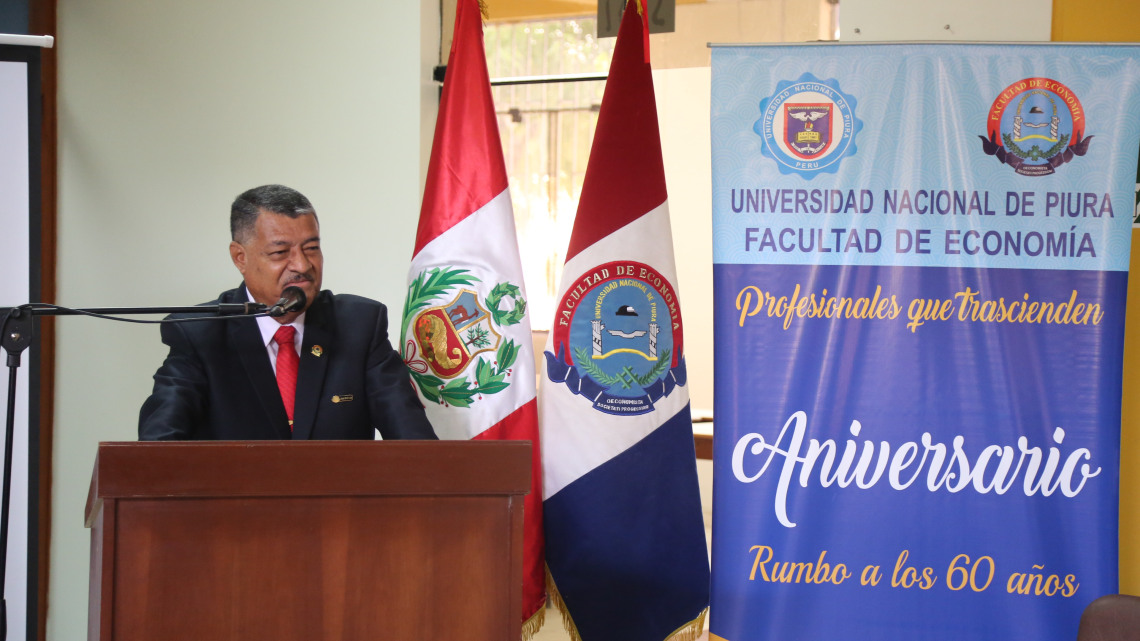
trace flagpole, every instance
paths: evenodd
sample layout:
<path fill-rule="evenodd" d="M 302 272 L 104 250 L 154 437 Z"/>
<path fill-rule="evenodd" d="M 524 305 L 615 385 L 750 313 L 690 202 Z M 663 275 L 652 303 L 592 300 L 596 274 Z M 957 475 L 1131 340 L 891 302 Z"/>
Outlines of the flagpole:
<path fill-rule="evenodd" d="M 535 84 L 555 84 L 560 83 L 605 81 L 608 77 L 608 73 L 582 73 L 578 74 L 560 74 L 505 77 L 490 79 L 490 86 L 505 86 Z M 445 81 L 447 69 L 447 65 L 440 65 L 433 68 L 433 80 L 440 83 Z"/>

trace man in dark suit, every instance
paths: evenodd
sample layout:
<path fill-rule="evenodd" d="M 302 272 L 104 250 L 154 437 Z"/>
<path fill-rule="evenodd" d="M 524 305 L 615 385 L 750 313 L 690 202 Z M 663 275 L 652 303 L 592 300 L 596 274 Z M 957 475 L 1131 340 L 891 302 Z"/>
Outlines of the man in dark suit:
<path fill-rule="evenodd" d="M 235 200 L 231 210 L 231 258 L 245 280 L 238 288 L 222 293 L 217 302 L 238 304 L 250 300 L 272 306 L 288 286 L 297 286 L 306 294 L 306 307 L 277 318 L 261 317 L 162 324 L 161 337 L 171 350 L 155 376 L 154 390 L 140 410 L 139 440 L 373 439 L 375 429 L 386 439 L 437 438 L 412 387 L 402 360 L 388 340 L 386 306 L 370 299 L 321 291 L 323 261 L 316 212 L 304 195 L 278 184 L 250 189 Z"/>

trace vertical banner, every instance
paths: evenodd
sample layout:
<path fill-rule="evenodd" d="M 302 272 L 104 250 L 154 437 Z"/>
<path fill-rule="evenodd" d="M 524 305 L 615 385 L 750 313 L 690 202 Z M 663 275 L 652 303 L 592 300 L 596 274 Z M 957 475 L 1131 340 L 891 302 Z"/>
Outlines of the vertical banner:
<path fill-rule="evenodd" d="M 714 519 L 711 638 L 731 640 L 1071 640 L 1084 607 L 1099 595 L 1117 592 L 1119 438 L 1125 297 L 1140 124 L 1134 106 L 1140 96 L 1140 48 L 1122 46 L 891 44 L 715 47 L 712 56 L 712 128 L 716 361 Z"/>

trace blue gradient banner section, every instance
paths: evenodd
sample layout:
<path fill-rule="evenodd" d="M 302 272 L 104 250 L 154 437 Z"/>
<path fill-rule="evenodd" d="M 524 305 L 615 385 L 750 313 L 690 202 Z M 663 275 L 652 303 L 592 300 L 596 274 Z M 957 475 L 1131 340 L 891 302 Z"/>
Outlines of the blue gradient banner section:
<path fill-rule="evenodd" d="M 1081 610 L 1096 597 L 1116 590 L 1120 357 L 1122 347 L 1125 274 L 1115 273 L 914 268 L 717 265 L 716 337 L 729 348 L 718 350 L 716 380 L 738 383 L 717 387 L 712 631 L 731 641 L 846 639 L 944 640 L 1073 639 Z M 760 296 L 790 297 L 797 288 L 802 296 L 847 301 L 843 309 L 871 309 L 871 299 L 898 303 L 897 318 L 788 318 L 765 310 L 750 314 Z M 1056 322 L 958 320 L 961 311 L 976 312 L 962 292 L 974 292 L 973 301 L 1030 301 Z M 912 324 L 907 313 L 915 301 L 952 301 L 952 318 Z M 1087 311 L 1103 315 L 1098 324 L 1083 322 Z"/>
<path fill-rule="evenodd" d="M 1140 98 L 1140 47 L 1127 46 L 889 44 L 885 45 L 714 47 L 712 77 L 715 363 L 714 502 L 711 634 L 728 641 L 864 640 L 1067 641 L 1075 637 L 1080 614 L 1093 599 L 1118 590 L 1119 439 L 1124 316 L 1140 121 L 1131 106 Z"/>

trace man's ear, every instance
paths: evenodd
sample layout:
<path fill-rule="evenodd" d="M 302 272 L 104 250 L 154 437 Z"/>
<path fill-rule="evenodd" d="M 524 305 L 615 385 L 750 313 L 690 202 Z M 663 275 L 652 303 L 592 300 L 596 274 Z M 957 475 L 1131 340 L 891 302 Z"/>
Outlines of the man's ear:
<path fill-rule="evenodd" d="M 243 245 L 242 245 L 236 241 L 231 241 L 229 248 L 232 261 L 235 266 L 243 276 L 245 275 L 246 259 L 246 251 Z"/>

